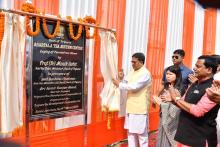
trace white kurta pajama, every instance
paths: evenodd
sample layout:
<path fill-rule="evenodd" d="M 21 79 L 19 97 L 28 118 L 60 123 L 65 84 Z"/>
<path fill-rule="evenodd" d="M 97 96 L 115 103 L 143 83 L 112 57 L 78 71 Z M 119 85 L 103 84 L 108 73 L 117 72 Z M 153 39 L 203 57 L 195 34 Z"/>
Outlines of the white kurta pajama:
<path fill-rule="evenodd" d="M 131 112 L 127 106 L 126 108 L 126 112 L 125 123 L 124 128 L 128 130 L 128 141 L 129 147 L 134 147 L 138 146 L 139 143 L 140 147 L 148 147 L 148 118 L 149 120 L 148 114 L 150 89 L 147 89 L 147 91 L 142 91 L 148 93 L 146 96 L 146 104 L 143 106 L 146 106 L 146 110 L 143 111 L 135 110 L 133 114 L 132 111 Z M 151 76 L 149 72 L 146 68 L 142 67 L 142 68 L 138 70 L 145 70 L 136 80 L 135 78 L 135 82 L 129 82 L 129 78 L 129 77 L 132 78 L 133 74 L 137 71 L 132 71 L 128 77 L 125 81 L 128 81 L 127 83 L 124 82 L 119 84 L 119 86 L 120 90 L 124 90 L 128 92 L 134 93 L 138 92 L 147 87 L 150 87 L 151 83 Z M 128 95 L 128 100 L 129 98 L 129 93 Z"/>

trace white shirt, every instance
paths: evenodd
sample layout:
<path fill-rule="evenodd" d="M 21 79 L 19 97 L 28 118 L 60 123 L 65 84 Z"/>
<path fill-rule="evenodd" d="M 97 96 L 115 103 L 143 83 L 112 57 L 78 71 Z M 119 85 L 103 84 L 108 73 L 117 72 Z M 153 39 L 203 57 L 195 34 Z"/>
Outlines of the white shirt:
<path fill-rule="evenodd" d="M 144 75 L 137 80 L 137 82 L 133 83 L 129 83 L 128 85 L 127 80 L 127 78 L 124 78 L 126 79 L 122 81 L 124 82 L 119 83 L 119 88 L 122 90 L 130 91 L 134 91 L 138 90 L 151 83 L 151 76 L 148 74 L 146 74 Z"/>
<path fill-rule="evenodd" d="M 128 129 L 129 133 L 133 133 L 142 134 L 146 131 L 148 131 L 148 114 L 130 114 L 126 114 L 124 128 L 127 129 Z M 149 84 L 151 83 L 151 79 L 150 72 L 149 74 L 145 74 L 138 79 L 135 83 L 127 83 L 127 78 L 124 78 L 126 79 L 122 81 L 124 82 L 119 83 L 119 89 L 125 91 L 137 91 Z"/>

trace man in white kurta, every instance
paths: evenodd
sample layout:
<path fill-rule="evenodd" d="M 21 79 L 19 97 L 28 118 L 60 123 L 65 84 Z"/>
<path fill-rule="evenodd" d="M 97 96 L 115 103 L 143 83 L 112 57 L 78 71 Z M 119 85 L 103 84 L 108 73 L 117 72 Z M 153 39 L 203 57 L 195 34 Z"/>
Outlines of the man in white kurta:
<path fill-rule="evenodd" d="M 148 115 L 150 99 L 151 81 L 151 75 L 149 71 L 144 67 L 145 57 L 143 53 L 136 53 L 132 55 L 132 65 L 133 69 L 128 75 L 125 81 L 127 82 L 121 82 L 117 79 L 113 79 L 113 83 L 117 86 L 119 86 L 120 90 L 124 90 L 127 91 L 127 95 L 126 110 L 125 124 L 124 126 L 128 131 L 128 143 L 129 147 L 137 147 L 139 143 L 139 147 L 148 147 Z"/>

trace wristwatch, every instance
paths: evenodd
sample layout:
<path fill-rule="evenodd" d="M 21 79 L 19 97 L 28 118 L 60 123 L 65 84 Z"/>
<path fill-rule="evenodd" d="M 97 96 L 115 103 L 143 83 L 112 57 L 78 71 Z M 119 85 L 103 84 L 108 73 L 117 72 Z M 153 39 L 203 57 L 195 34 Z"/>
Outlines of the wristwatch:
<path fill-rule="evenodd" d="M 176 103 L 182 98 L 179 97 L 175 97 L 175 103 Z"/>

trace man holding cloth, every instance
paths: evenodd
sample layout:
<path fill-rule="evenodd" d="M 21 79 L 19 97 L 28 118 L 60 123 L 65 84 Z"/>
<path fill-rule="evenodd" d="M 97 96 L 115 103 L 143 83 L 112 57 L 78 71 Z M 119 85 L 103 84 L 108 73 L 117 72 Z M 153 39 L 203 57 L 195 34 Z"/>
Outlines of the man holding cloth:
<path fill-rule="evenodd" d="M 124 127 L 128 130 L 128 143 L 129 147 L 148 147 L 148 115 L 150 100 L 151 81 L 152 81 L 150 72 L 144 67 L 145 59 L 145 57 L 143 53 L 136 53 L 132 55 L 132 64 L 133 70 L 129 72 L 129 73 L 126 80 L 125 78 L 122 83 L 118 79 L 113 79 L 113 83 L 121 89 L 119 90 L 123 90 L 127 92 L 126 112 L 125 123 Z"/>

